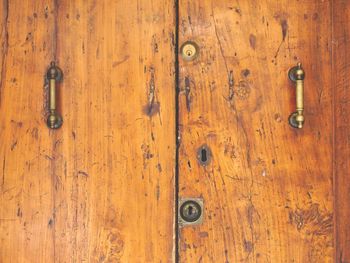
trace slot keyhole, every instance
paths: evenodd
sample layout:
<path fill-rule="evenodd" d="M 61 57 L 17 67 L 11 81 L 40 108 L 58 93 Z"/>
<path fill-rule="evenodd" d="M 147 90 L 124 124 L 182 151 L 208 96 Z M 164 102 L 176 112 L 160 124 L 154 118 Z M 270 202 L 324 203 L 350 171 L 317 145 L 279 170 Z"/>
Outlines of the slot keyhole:
<path fill-rule="evenodd" d="M 191 216 L 192 216 L 193 212 L 193 208 L 194 207 L 190 206 L 188 208 L 188 215 Z"/>
<path fill-rule="evenodd" d="M 206 149 L 202 149 L 201 152 L 201 161 L 204 163 L 208 162 L 207 161 L 207 153 Z"/>
<path fill-rule="evenodd" d="M 199 162 L 202 166 L 204 166 L 208 165 L 211 159 L 211 151 L 207 145 L 202 145 L 197 151 L 197 158 Z"/>

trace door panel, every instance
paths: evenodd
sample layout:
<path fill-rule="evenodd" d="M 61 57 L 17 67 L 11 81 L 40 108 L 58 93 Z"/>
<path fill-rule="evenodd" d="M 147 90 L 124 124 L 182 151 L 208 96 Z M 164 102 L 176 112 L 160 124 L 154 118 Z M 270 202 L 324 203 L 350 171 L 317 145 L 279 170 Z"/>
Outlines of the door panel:
<path fill-rule="evenodd" d="M 303 1 L 302 5 L 297 1 L 191 1 L 182 0 L 179 7 L 179 45 L 189 40 L 199 45 L 199 57 L 189 62 L 179 57 L 179 84 L 180 88 L 179 103 L 179 130 L 181 141 L 179 152 L 179 196 L 184 197 L 203 197 L 205 210 L 203 223 L 198 226 L 181 228 L 179 236 L 179 262 L 332 262 L 334 252 L 333 243 L 332 132 L 331 35 L 331 6 L 329 1 Z M 288 79 L 287 71 L 301 61 L 306 72 L 305 85 L 305 126 L 301 129 L 295 129 L 289 126 L 288 117 L 295 109 L 295 85 Z M 212 151 L 212 161 L 206 166 L 200 166 L 196 156 L 197 149 L 205 143 Z"/>
<path fill-rule="evenodd" d="M 175 139 L 175 127 L 174 36 L 175 24 L 173 1 L 92 1 L 26 1 L 4 1 L 1 12 L 2 34 L 1 73 L 0 154 L 1 158 L 0 253 L 0 262 L 171 262 L 173 256 Z M 64 122 L 60 130 L 50 130 L 46 125 L 46 114 L 44 76 L 51 60 L 55 60 L 63 71 L 64 77 L 59 87 L 59 110 L 62 114 Z"/>
<path fill-rule="evenodd" d="M 335 262 L 350 262 L 350 229 L 349 225 L 350 211 L 350 182 L 349 178 L 350 164 L 349 160 L 350 152 L 350 98 L 350 79 L 349 75 L 350 65 L 349 63 L 350 59 L 349 46 L 350 32 L 349 22 L 350 14 L 350 1 L 336 0 L 333 5 L 333 59 L 333 71 L 334 103 L 334 134 L 334 166 L 335 212 L 335 222 L 336 236 L 335 240 L 336 252 L 336 257 Z"/>
<path fill-rule="evenodd" d="M 40 1 L 34 4 L 25 4 L 21 1 L 2 1 L 1 8 L 1 49 L 0 132 L 1 179 L 0 202 L 0 262 L 32 262 L 36 259 L 49 259 L 54 257 L 53 231 L 50 223 L 53 218 L 54 192 L 51 174 L 53 140 L 45 126 L 43 115 L 43 77 L 45 68 L 51 57 L 54 41 L 51 34 L 54 30 L 54 17 L 48 13 L 53 10 L 53 2 L 44 3 Z"/>
<path fill-rule="evenodd" d="M 348 48 L 350 3 L 344 0 L 218 1 L 145 1 L 95 1 L 15 1 L 3 0 L 0 6 L 0 262 L 288 262 L 349 262 L 349 161 L 349 105 Z M 58 110 L 63 116 L 63 126 L 55 131 L 46 126 L 48 85 L 44 77 L 52 60 L 63 70 L 63 82 L 58 85 Z M 288 123 L 288 117 L 295 109 L 295 85 L 288 79 L 287 71 L 301 61 L 305 72 L 305 126 L 301 129 L 293 129 Z M 184 198 L 202 198 L 204 203 L 204 218 L 200 224 L 191 226 L 176 225 L 176 202 Z M 180 46 L 188 40 L 198 45 L 198 56 L 192 61 L 182 58 Z M 198 159 L 198 151 L 204 144 L 209 148 L 211 160 L 203 166 Z"/>

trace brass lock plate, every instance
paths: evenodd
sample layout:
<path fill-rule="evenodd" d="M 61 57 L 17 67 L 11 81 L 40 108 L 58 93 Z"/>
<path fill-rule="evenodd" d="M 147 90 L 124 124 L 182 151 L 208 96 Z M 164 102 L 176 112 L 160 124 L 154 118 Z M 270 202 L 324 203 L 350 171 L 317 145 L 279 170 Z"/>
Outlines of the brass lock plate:
<path fill-rule="evenodd" d="M 178 213 L 179 217 L 178 220 L 180 227 L 182 226 L 195 225 L 201 224 L 203 220 L 204 207 L 203 206 L 203 199 L 199 198 L 183 198 L 179 200 Z"/>
<path fill-rule="evenodd" d="M 191 41 L 188 41 L 182 44 L 180 51 L 181 49 L 181 54 L 183 59 L 187 61 L 191 61 L 195 59 L 198 55 L 198 53 L 199 49 L 197 44 Z"/>

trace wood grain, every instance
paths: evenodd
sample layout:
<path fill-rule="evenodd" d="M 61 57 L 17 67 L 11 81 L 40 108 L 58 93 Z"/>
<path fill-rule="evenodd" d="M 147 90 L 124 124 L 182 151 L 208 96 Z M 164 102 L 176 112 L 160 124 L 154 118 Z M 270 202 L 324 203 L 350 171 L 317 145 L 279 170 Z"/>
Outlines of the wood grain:
<path fill-rule="evenodd" d="M 54 8 L 54 4 L 51 0 L 46 3 L 42 1 L 27 3 L 20 1 L 2 1 L 0 14 L 1 28 L 1 80 L 0 95 L 1 99 L 0 118 L 0 169 L 1 173 L 0 198 L 0 262 L 44 262 L 54 258 L 54 234 L 49 223 L 53 216 L 53 199 L 54 191 L 51 178 L 52 148 L 53 141 L 43 119 L 43 78 L 47 65 L 52 59 L 54 40 L 51 34 L 54 30 L 54 18 L 50 13 Z"/>
<path fill-rule="evenodd" d="M 174 262 L 175 149 L 175 131 L 179 128 L 179 197 L 203 197 L 205 211 L 202 225 L 179 229 L 179 262 L 350 262 L 349 196 L 349 99 L 348 54 L 350 3 L 344 0 L 274 1 L 179 0 L 179 25 L 175 24 L 175 1 L 126 1 L 67 0 L 35 1 L 2 0 L 0 8 L 0 262 Z M 44 75 L 51 60 L 56 61 L 64 73 L 64 81 L 59 87 L 59 111 L 63 114 L 64 124 L 60 130 L 50 131 L 45 124 L 47 87 L 44 80 Z M 288 124 L 288 117 L 295 107 L 294 87 L 287 77 L 288 69 L 301 60 L 306 71 L 305 90 L 305 127 L 301 130 L 292 129 Z M 199 57 L 193 62 L 184 61 L 179 55 L 179 127 L 175 126 L 175 62 L 176 26 L 179 31 L 179 44 L 191 39 L 199 45 Z M 197 149 L 204 144 L 209 145 L 213 156 L 210 164 L 204 168 L 197 162 Z"/>
<path fill-rule="evenodd" d="M 335 179 L 334 183 L 335 195 L 335 211 L 336 257 L 335 262 L 345 263 L 350 261 L 350 230 L 349 226 L 350 210 L 349 199 L 350 201 L 350 182 L 349 177 L 350 165 L 349 161 L 350 149 L 350 143 L 349 139 L 350 129 L 350 95 L 349 86 L 350 82 L 349 73 L 350 68 L 349 64 L 350 58 L 349 49 L 350 27 L 349 29 L 350 19 L 350 1 L 336 0 L 333 5 L 333 39 L 332 43 L 333 55 L 333 70 L 334 110 L 334 173 Z"/>
<path fill-rule="evenodd" d="M 262 1 L 195 1 L 181 0 L 179 10 L 179 44 L 191 39 L 199 45 L 200 55 L 192 62 L 186 62 L 180 57 L 180 99 L 179 110 L 181 143 L 179 151 L 179 188 L 181 197 L 203 197 L 205 211 L 203 224 L 192 227 L 185 227 L 180 230 L 179 256 L 181 262 L 334 262 L 333 228 L 332 151 L 332 123 L 331 39 L 331 1 Z M 298 62 L 302 62 L 306 71 L 305 90 L 305 127 L 301 130 L 290 128 L 287 117 L 295 110 L 295 90 L 287 75 L 288 69 Z M 213 156 L 211 163 L 203 168 L 196 159 L 196 151 L 203 144 L 207 144 L 211 149 Z M 184 83 L 190 83 L 188 89 Z"/>
<path fill-rule="evenodd" d="M 3 1 L 1 13 L 1 53 L 0 164 L 1 183 L 0 198 L 0 262 L 171 262 L 173 257 L 175 134 L 174 32 L 175 28 L 174 7 L 171 1 L 80 1 Z M 64 121 L 61 130 L 51 131 L 45 125 L 44 88 L 44 75 L 51 60 L 56 60 L 64 73 L 64 80 L 60 87 L 60 108 Z"/>

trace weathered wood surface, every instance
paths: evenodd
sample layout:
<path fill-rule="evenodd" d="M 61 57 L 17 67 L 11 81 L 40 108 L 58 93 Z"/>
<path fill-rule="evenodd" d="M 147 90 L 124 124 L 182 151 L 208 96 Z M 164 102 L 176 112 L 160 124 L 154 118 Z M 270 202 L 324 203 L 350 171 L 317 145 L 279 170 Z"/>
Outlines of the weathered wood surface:
<path fill-rule="evenodd" d="M 180 232 L 179 254 L 181 262 L 334 262 L 333 229 L 332 139 L 333 135 L 331 58 L 332 34 L 331 1 L 325 1 L 202 1 L 182 0 L 180 4 L 179 17 L 179 44 L 191 39 L 199 45 L 200 55 L 194 62 L 187 62 L 180 58 L 180 71 L 179 84 L 181 89 L 179 110 L 181 146 L 179 152 L 179 182 L 180 196 L 203 197 L 205 209 L 204 223 L 199 226 L 182 228 Z M 295 90 L 287 75 L 288 69 L 298 62 L 302 62 L 306 71 L 305 90 L 306 123 L 302 130 L 292 129 L 288 123 L 288 117 L 295 109 Z M 205 143 L 211 148 L 213 159 L 207 167 L 200 166 L 196 158 L 196 149 Z M 191 83 L 186 90 L 185 82 Z"/>
<path fill-rule="evenodd" d="M 194 62 L 185 62 L 179 56 L 179 127 L 175 127 L 175 3 L 171 1 L 53 1 L 31 1 L 3 0 L 0 6 L 0 262 L 173 262 L 174 254 L 175 129 L 179 128 L 179 197 L 203 197 L 205 209 L 204 222 L 201 226 L 181 228 L 179 234 L 179 262 L 350 262 L 349 195 L 349 77 L 348 54 L 350 3 L 344 0 L 308 1 L 214 1 L 179 1 L 179 44 L 191 39 L 200 45 L 200 55 Z M 46 99 L 44 75 L 51 60 L 56 60 L 64 73 L 64 80 L 60 87 L 60 110 L 65 122 L 60 130 L 50 131 L 45 125 Z M 287 70 L 298 62 L 302 62 L 306 72 L 305 89 L 306 123 L 302 131 L 289 128 L 288 117 L 294 109 L 294 87 L 287 77 Z M 197 148 L 206 143 L 213 153 L 212 162 L 205 168 L 199 165 L 196 158 Z"/>
<path fill-rule="evenodd" d="M 174 32 L 175 28 L 174 7 L 172 1 L 89 1 L 2 1 L 0 14 L 1 28 L 0 62 L 1 82 L 0 99 L 0 262 L 171 262 L 173 257 L 175 134 Z M 60 107 L 64 120 L 62 129 L 50 132 L 45 123 L 44 75 L 51 60 L 56 60 L 64 73 L 64 80 L 60 87 Z"/>
<path fill-rule="evenodd" d="M 350 63 L 349 43 L 350 37 L 350 2 L 345 0 L 335 0 L 333 10 L 333 39 L 332 43 L 333 51 L 333 70 L 334 110 L 334 173 L 335 179 L 334 183 L 335 199 L 335 231 L 336 237 L 335 241 L 336 251 L 336 258 L 335 262 L 345 263 L 350 262 L 350 228 L 349 224 L 350 220 L 350 162 L 349 158 L 350 154 L 350 87 Z"/>

